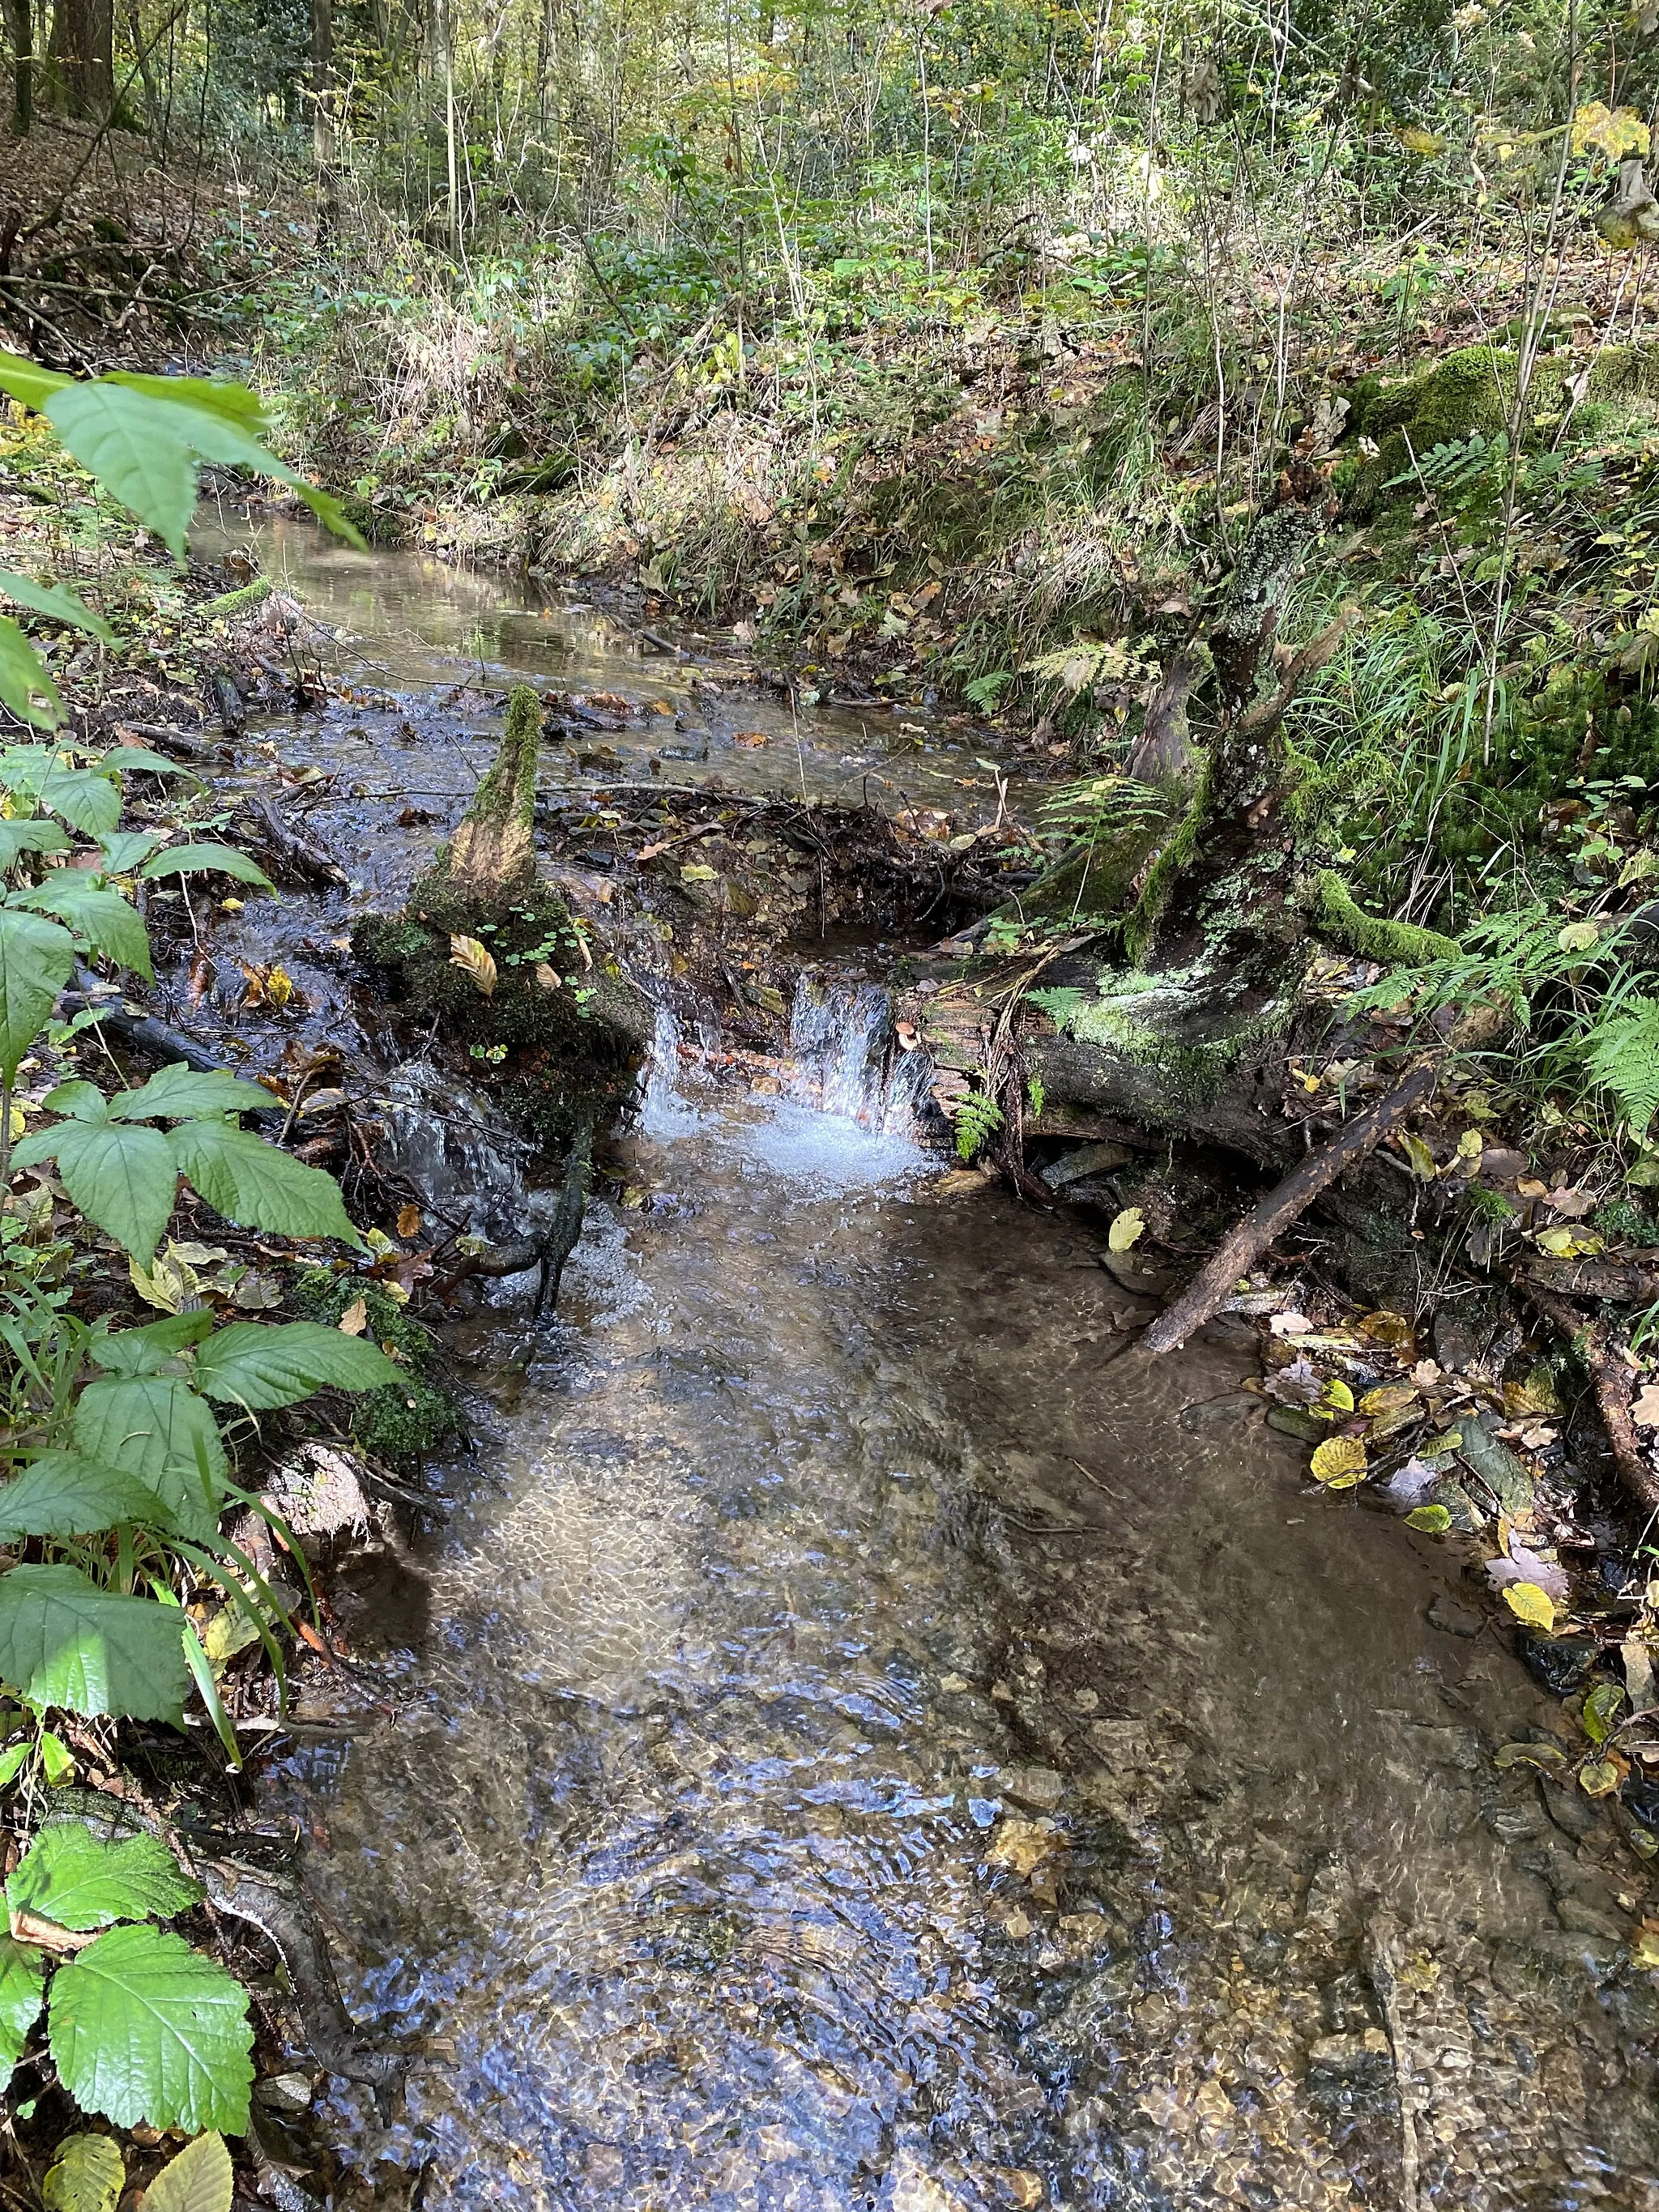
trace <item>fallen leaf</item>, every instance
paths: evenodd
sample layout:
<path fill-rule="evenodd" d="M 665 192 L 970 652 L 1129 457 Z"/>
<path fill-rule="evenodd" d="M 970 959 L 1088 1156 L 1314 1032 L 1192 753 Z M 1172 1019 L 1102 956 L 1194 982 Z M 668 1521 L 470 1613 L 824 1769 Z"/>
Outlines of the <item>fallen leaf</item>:
<path fill-rule="evenodd" d="M 769 732 L 759 730 L 749 730 L 734 732 L 733 741 L 738 746 L 748 749 L 757 749 L 766 746 L 770 741 Z"/>
<path fill-rule="evenodd" d="M 1288 1311 L 1273 1314 L 1269 1319 L 1269 1331 L 1274 1337 L 1287 1338 L 1311 1333 L 1314 1325 L 1308 1317 L 1297 1312 Z"/>
<path fill-rule="evenodd" d="M 1579 1786 L 1591 1797 L 1600 1797 L 1609 1795 L 1618 1789 L 1621 1777 L 1620 1766 L 1612 1759 L 1605 1757 L 1587 1763 L 1579 1771 Z"/>
<path fill-rule="evenodd" d="M 1330 1377 L 1326 1382 L 1322 1396 L 1323 1404 L 1338 1413 L 1347 1414 L 1355 1412 L 1355 1401 L 1351 1387 L 1341 1377 Z"/>
<path fill-rule="evenodd" d="M 1425 1532 L 1438 1534 L 1445 1533 L 1450 1528 L 1451 1516 L 1443 1505 L 1426 1504 L 1413 1509 L 1406 1516 L 1406 1525 Z"/>
<path fill-rule="evenodd" d="M 534 972 L 534 977 L 538 988 L 544 993 L 553 993 L 562 988 L 562 977 L 548 963 L 544 962 L 538 964 Z"/>
<path fill-rule="evenodd" d="M 1553 1633 L 1556 1617 L 1555 1606 L 1547 1592 L 1534 1583 L 1522 1581 L 1508 1583 L 1502 1590 L 1505 1601 L 1517 1618 L 1526 1625 Z"/>
<path fill-rule="evenodd" d="M 337 1324 L 339 1332 L 349 1336 L 361 1336 L 364 1332 L 368 1324 L 366 1301 L 362 1296 L 351 1302 L 343 1312 Z"/>
<path fill-rule="evenodd" d="M 1133 1247 L 1143 1234 L 1146 1224 L 1143 1212 L 1139 1207 L 1130 1206 L 1121 1211 L 1111 1223 L 1108 1236 L 1109 1249 L 1114 1253 L 1122 1253 Z"/>
<path fill-rule="evenodd" d="M 1632 1409 L 1633 1420 L 1640 1426 L 1659 1427 L 1659 1383 L 1647 1383 L 1637 1396 Z"/>
<path fill-rule="evenodd" d="M 1364 1414 L 1373 1416 L 1401 1411 L 1419 1403 L 1418 1390 L 1410 1384 L 1398 1383 L 1380 1386 L 1369 1391 L 1358 1401 L 1358 1410 Z"/>
<path fill-rule="evenodd" d="M 1625 1692 L 1618 1684 L 1602 1681 L 1596 1685 L 1587 1696 L 1581 1709 L 1581 1721 L 1587 1735 L 1598 1745 L 1605 1742 L 1613 1734 L 1620 1709 L 1625 1702 Z"/>
<path fill-rule="evenodd" d="M 1501 1747 L 1494 1754 L 1493 1764 L 1499 1768 L 1508 1768 L 1519 1763 L 1540 1768 L 1559 1768 L 1565 1764 L 1565 1753 L 1559 1747 L 1552 1743 L 1528 1740 L 1508 1742 Z"/>
<path fill-rule="evenodd" d="M 451 934 L 451 963 L 466 974 L 481 994 L 488 997 L 493 995 L 497 983 L 497 964 L 489 952 L 477 938 L 459 934 Z"/>
<path fill-rule="evenodd" d="M 1414 1174 L 1420 1181 L 1431 1182 L 1437 1178 L 1438 1169 L 1433 1153 L 1422 1139 L 1410 1132 L 1401 1133 L 1398 1140 L 1408 1160 Z"/>
<path fill-rule="evenodd" d="M 422 1218 L 419 1208 L 411 1203 L 401 1208 L 397 1218 L 396 1228 L 398 1237 L 407 1240 L 419 1235 L 422 1224 Z"/>
<path fill-rule="evenodd" d="M 1356 1486 L 1369 1470 L 1364 1447 L 1358 1439 L 1344 1437 L 1332 1437 L 1317 1446 L 1312 1455 L 1310 1469 L 1315 1479 L 1329 1489 L 1345 1489 Z"/>
<path fill-rule="evenodd" d="M 1358 1325 L 1361 1332 L 1376 1341 L 1395 1348 L 1406 1346 L 1412 1342 L 1413 1332 L 1411 1322 L 1404 1316 L 1389 1310 L 1379 1310 L 1363 1317 Z"/>

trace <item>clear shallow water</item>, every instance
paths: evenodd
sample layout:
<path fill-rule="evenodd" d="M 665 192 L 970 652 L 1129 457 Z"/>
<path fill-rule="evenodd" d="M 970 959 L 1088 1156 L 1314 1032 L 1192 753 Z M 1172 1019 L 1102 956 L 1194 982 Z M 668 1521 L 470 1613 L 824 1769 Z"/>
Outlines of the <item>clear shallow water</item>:
<path fill-rule="evenodd" d="M 794 1096 L 738 1099 L 700 1085 L 669 1036 L 625 1169 L 649 1211 L 593 1212 L 557 1329 L 537 1340 L 497 1313 L 477 1325 L 473 1350 L 499 1431 L 456 1477 L 462 1511 L 346 1621 L 355 1650 L 385 1667 L 398 1711 L 302 1749 L 268 1784 L 268 1808 L 296 1819 L 357 2016 L 391 2033 L 434 2039 L 398 2113 L 342 2104 L 356 2154 L 394 2200 L 417 2173 L 424 2206 L 561 2207 L 561 2212 L 945 2212 L 1194 2205 L 1658 2207 L 1650 2078 L 1654 1991 L 1623 1962 L 1621 1885 L 1639 1878 L 1592 1807 L 1549 1802 L 1525 1769 L 1493 1770 L 1492 1745 L 1553 1714 L 1496 1632 L 1444 1607 L 1459 1563 L 1348 1498 L 1311 1494 L 1295 1453 L 1239 1389 L 1250 1347 L 1215 1340 L 1134 1382 L 1111 1363 L 1126 1304 L 1079 1229 L 1030 1213 L 990 1187 L 946 1198 L 903 1127 L 885 1127 L 860 1064 L 829 1051 L 804 1006 Z M 305 945 L 346 902 L 288 899 L 274 922 L 301 982 Z M 447 823 L 368 844 L 364 870 L 389 889 Z M 293 756 L 346 744 L 346 706 L 292 731 Z M 438 759 L 453 712 L 428 699 L 416 726 L 422 761 Z"/>

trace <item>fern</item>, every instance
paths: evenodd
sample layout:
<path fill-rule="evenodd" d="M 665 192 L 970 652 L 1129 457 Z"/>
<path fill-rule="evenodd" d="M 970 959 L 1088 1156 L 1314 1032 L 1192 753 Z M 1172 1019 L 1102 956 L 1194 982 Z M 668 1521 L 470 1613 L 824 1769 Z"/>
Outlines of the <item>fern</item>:
<path fill-rule="evenodd" d="M 1125 775 L 1110 774 L 1065 785 L 1045 801 L 1041 811 L 1046 829 L 1091 843 L 1127 830 L 1159 824 L 1170 812 L 1170 799 L 1155 787 Z"/>
<path fill-rule="evenodd" d="M 1027 1078 L 1026 1092 L 1028 1110 L 1034 1120 L 1041 1120 L 1046 1102 L 1046 1090 L 1040 1075 L 1031 1074 Z"/>
<path fill-rule="evenodd" d="M 1590 1081 L 1612 1093 L 1638 1136 L 1645 1133 L 1659 1105 L 1659 1000 L 1634 994 L 1625 999 L 1620 1014 L 1595 1026 L 1584 1040 L 1584 1065 Z"/>
<path fill-rule="evenodd" d="M 1131 658 L 1121 643 L 1080 638 L 1066 646 L 1037 655 L 1024 665 L 1022 672 L 1061 685 L 1068 693 L 1074 694 L 1103 679 L 1121 679 L 1129 672 Z"/>
<path fill-rule="evenodd" d="M 969 1093 L 958 1103 L 954 1117 L 955 1146 L 957 1156 L 964 1162 L 972 1162 L 991 1136 L 1002 1129 L 1005 1120 L 1001 1109 L 992 1097 L 982 1091 Z"/>
<path fill-rule="evenodd" d="M 1052 987 L 1032 990 L 1027 995 L 1030 1001 L 1048 1014 L 1058 1030 L 1065 1033 L 1088 1000 L 1088 994 L 1072 987 Z"/>

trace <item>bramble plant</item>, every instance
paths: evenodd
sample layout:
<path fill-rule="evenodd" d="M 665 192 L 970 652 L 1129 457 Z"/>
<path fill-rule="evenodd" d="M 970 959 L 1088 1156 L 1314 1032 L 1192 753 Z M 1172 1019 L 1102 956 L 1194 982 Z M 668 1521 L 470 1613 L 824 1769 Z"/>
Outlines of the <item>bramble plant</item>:
<path fill-rule="evenodd" d="M 49 1784 L 68 1780 L 75 1764 L 50 1712 L 181 1722 L 193 1682 L 233 1763 L 240 1759 L 211 1665 L 179 1593 L 207 1581 L 252 1626 L 280 1672 L 283 1607 L 218 1523 L 235 1490 L 216 1407 L 253 1413 L 295 1404 L 324 1387 L 368 1392 L 398 1379 L 399 1369 L 376 1346 L 314 1322 L 216 1322 L 206 1304 L 128 1329 L 83 1323 L 9 1236 L 0 1242 L 0 1336 L 9 1395 L 0 1537 L 14 1555 L 0 1576 L 0 1680 L 31 1724 L 0 1756 L 0 1788 L 36 1773 Z M 227 1221 L 278 1235 L 362 1245 L 334 1180 L 242 1126 L 269 1094 L 230 1075 L 173 1065 L 111 1095 L 80 1077 L 60 1084 L 39 1103 L 52 1121 L 21 1133 L 13 1087 L 21 1062 L 42 1040 L 61 1044 L 87 1017 L 49 1030 L 58 994 L 91 960 L 152 979 L 149 934 L 131 897 L 135 883 L 199 872 L 270 890 L 262 870 L 232 848 L 121 827 L 125 774 L 185 775 L 154 753 L 64 742 L 62 696 L 18 622 L 0 616 L 0 703 L 43 738 L 0 749 L 0 1186 L 9 1216 L 13 1175 L 52 1163 L 72 1206 L 125 1251 L 137 1281 L 151 1263 L 185 1182 Z M 121 2124 L 245 2129 L 252 2041 L 245 1992 L 222 1968 L 155 1923 L 198 1903 L 203 1893 L 153 1838 L 108 1844 L 68 1823 L 40 1832 L 6 1885 L 13 1933 L 0 1941 L 0 2056 L 15 2064 L 44 2004 L 52 2063 L 72 2097 Z M 203 461 L 253 471 L 291 484 L 328 524 L 355 538 L 330 500 L 299 482 L 265 447 L 259 402 L 240 386 L 117 375 L 80 383 L 0 354 L 0 391 L 42 412 L 68 451 L 179 557 Z M 80 2136 L 60 2148 L 60 2199 L 112 2203 L 120 2154 L 102 2137 Z M 21 608 L 113 643 L 104 620 L 67 592 L 0 569 L 0 592 Z M 161 2203 L 180 2158 L 149 2192 Z"/>

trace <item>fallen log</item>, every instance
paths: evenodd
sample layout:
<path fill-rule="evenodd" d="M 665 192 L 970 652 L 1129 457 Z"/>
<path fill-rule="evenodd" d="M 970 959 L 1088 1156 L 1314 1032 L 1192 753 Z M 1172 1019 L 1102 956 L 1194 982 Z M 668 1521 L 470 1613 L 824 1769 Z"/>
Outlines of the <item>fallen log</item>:
<path fill-rule="evenodd" d="M 1419 1062 L 1375 1105 L 1346 1126 L 1336 1137 L 1308 1156 L 1237 1224 L 1182 1293 L 1147 1328 L 1139 1348 L 1153 1357 L 1177 1349 L 1214 1314 L 1268 1247 L 1344 1170 L 1364 1158 L 1434 1091 L 1440 1073 L 1438 1060 Z"/>
<path fill-rule="evenodd" d="M 287 821 L 270 798 L 250 800 L 251 809 L 260 825 L 260 838 L 269 853 L 300 879 L 343 888 L 349 878 L 319 840 Z"/>
<path fill-rule="evenodd" d="M 1561 1297 L 1529 1281 L 1522 1281 L 1522 1293 L 1536 1311 L 1565 1335 L 1578 1354 L 1589 1377 L 1616 1470 L 1624 1486 L 1649 1510 L 1659 1513 L 1659 1477 L 1644 1454 L 1636 1431 L 1632 1403 L 1632 1379 L 1605 1318 L 1589 1319 Z"/>

